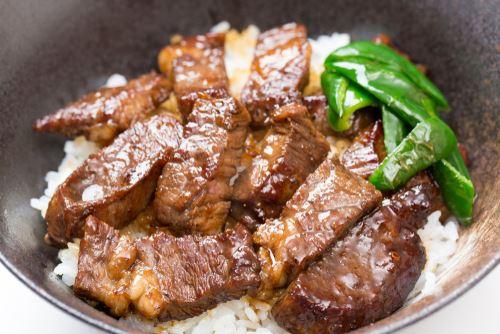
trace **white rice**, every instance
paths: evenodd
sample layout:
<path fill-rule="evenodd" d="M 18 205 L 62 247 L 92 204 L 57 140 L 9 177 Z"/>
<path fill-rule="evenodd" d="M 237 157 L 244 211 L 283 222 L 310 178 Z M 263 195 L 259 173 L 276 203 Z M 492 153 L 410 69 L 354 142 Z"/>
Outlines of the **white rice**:
<path fill-rule="evenodd" d="M 422 228 L 417 231 L 422 241 L 426 251 L 427 261 L 420 277 L 413 290 L 408 297 L 408 301 L 414 302 L 419 299 L 434 292 L 436 288 L 437 278 L 442 274 L 447 267 L 446 265 L 457 249 L 459 234 L 459 225 L 455 217 L 449 217 L 443 225 L 439 219 L 441 215 L 441 211 L 437 211 L 428 216 L 427 222 Z"/>
<path fill-rule="evenodd" d="M 124 86 L 127 82 L 127 80 L 123 75 L 119 74 L 114 74 L 109 77 L 104 85 L 104 86 L 109 88 L 116 87 Z"/>
<path fill-rule="evenodd" d="M 186 320 L 155 324 L 136 315 L 131 315 L 121 319 L 131 326 L 155 333 L 185 333 L 198 334 L 249 333 L 262 334 L 287 332 L 278 326 L 270 316 L 270 305 L 264 302 L 254 300 L 248 297 L 244 297 L 239 300 L 228 301 L 200 315 Z M 436 289 L 437 277 L 445 270 L 445 265 L 457 249 L 457 245 L 459 226 L 454 218 L 450 219 L 444 224 L 439 223 L 440 211 L 429 214 L 427 225 L 418 231 L 427 252 L 427 263 L 414 289 L 406 302 L 411 303 L 426 295 L 433 293 Z M 222 22 L 213 27 L 212 31 L 227 31 L 225 62 L 233 96 L 239 96 L 249 74 L 254 48 L 259 31 L 258 27 L 250 26 L 241 33 L 231 28 L 228 22 Z M 64 146 L 65 156 L 57 170 L 48 172 L 45 178 L 47 186 L 41 198 L 33 198 L 30 203 L 33 208 L 39 210 L 44 217 L 50 199 L 57 187 L 91 154 L 99 150 L 98 145 L 79 137 L 72 141 L 67 141 Z M 306 90 L 306 94 L 319 91 L 319 76 L 323 69 L 323 61 L 330 52 L 350 42 L 350 35 L 334 33 L 310 40 L 312 49 L 310 83 Z M 61 263 L 55 267 L 53 272 L 68 286 L 72 286 L 76 277 L 79 246 L 79 239 L 67 244 L 68 248 L 59 251 L 58 257 Z M 339 155 L 348 143 L 329 137 L 332 149 L 331 155 Z M 113 87 L 124 85 L 126 81 L 125 77 L 115 73 L 106 81 L 106 86 Z M 98 196 L 100 189 L 88 189 L 89 196 Z"/>
<path fill-rule="evenodd" d="M 56 189 L 74 170 L 86 160 L 89 155 L 98 151 L 99 147 L 98 145 L 92 142 L 88 141 L 83 137 L 79 137 L 74 140 L 66 141 L 64 148 L 65 156 L 59 166 L 57 171 L 50 171 L 46 174 L 45 179 L 47 185 L 43 195 L 39 198 L 34 198 L 30 200 L 30 205 L 41 212 L 42 217 L 44 217 L 50 200 Z"/>

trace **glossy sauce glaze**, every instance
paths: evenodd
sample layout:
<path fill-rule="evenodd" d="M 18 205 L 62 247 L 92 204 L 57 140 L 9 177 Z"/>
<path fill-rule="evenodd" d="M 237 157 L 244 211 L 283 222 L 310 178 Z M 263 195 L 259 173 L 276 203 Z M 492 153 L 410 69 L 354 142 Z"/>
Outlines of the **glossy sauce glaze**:
<path fill-rule="evenodd" d="M 193 105 L 199 96 L 199 94 L 215 98 L 228 96 L 227 92 L 229 88 L 227 76 L 224 63 L 224 50 L 225 34 L 221 33 L 210 33 L 205 35 L 200 35 L 182 38 L 178 41 L 165 47 L 160 53 L 158 59 L 159 67 L 161 71 L 167 73 L 173 82 L 173 89 L 176 96 L 178 105 L 181 112 L 186 115 L 192 110 Z"/>
<path fill-rule="evenodd" d="M 242 92 L 242 100 L 252 115 L 252 125 L 257 126 L 263 126 L 271 113 L 276 107 L 299 101 L 302 95 L 302 90 L 308 84 L 311 48 L 307 39 L 307 30 L 302 24 L 291 23 L 264 32 L 259 35 L 251 68 L 250 76 Z"/>
<path fill-rule="evenodd" d="M 254 235 L 254 242 L 260 246 L 259 255 L 262 265 L 263 288 L 264 292 L 283 286 L 298 274 L 330 245 L 340 238 L 364 215 L 369 212 L 379 204 L 382 198 L 381 193 L 371 184 L 346 170 L 337 159 L 326 159 L 306 180 L 286 205 L 279 219 L 268 220 L 264 225 L 260 226 Z"/>
<path fill-rule="evenodd" d="M 75 292 L 81 295 L 104 303 L 114 315 L 121 316 L 133 309 L 149 319 L 158 318 L 163 320 L 188 318 L 200 314 L 222 302 L 243 296 L 247 291 L 257 288 L 260 282 L 258 259 L 252 247 L 250 234 L 241 224 L 223 233 L 207 237 L 188 236 L 180 238 L 161 232 L 133 240 L 128 236 L 119 236 L 119 232 L 103 222 L 91 216 L 87 219 L 84 238 L 81 242 L 78 271 L 74 287 Z"/>
<path fill-rule="evenodd" d="M 405 188 L 383 201 L 379 208 L 356 225 L 345 238 L 339 241 L 316 262 L 312 264 L 293 281 L 273 308 L 272 313 L 279 324 L 293 333 L 343 333 L 363 326 L 385 317 L 401 307 L 417 280 L 425 263 L 425 253 L 419 237 L 415 231 L 422 225 L 429 214 L 439 207 L 442 202 L 438 188 L 426 174 L 419 174 Z"/>
<path fill-rule="evenodd" d="M 213 234 L 221 231 L 230 207 L 230 200 L 232 193 L 232 186 L 231 179 L 237 172 L 250 118 L 249 113 L 232 98 L 224 99 L 197 99 L 184 130 L 183 141 L 176 153 L 173 160 L 166 164 L 159 181 L 154 200 L 155 213 L 159 221 L 178 234 Z"/>
<path fill-rule="evenodd" d="M 169 97 L 172 85 L 166 76 L 152 72 L 128 82 L 125 86 L 110 88 L 102 88 L 94 93 L 90 93 L 50 115 L 36 121 L 34 129 L 41 132 L 53 132 L 72 137 L 83 135 L 89 140 L 105 144 L 109 144 L 117 134 L 127 129 L 132 125 L 149 117 L 158 106 Z"/>
<path fill-rule="evenodd" d="M 233 200 L 252 216 L 256 222 L 252 228 L 270 218 L 277 218 L 286 202 L 290 199 L 297 189 L 325 158 L 329 150 L 329 146 L 323 135 L 316 130 L 308 115 L 307 109 L 299 104 L 293 103 L 277 109 L 271 114 L 271 126 L 262 140 L 251 147 L 247 147 L 246 156 L 243 160 L 242 170 L 235 182 Z M 240 219 L 240 214 L 234 217 Z"/>
<path fill-rule="evenodd" d="M 113 227 L 122 227 L 129 222 L 147 206 L 154 192 L 159 175 L 164 164 L 169 160 L 180 145 L 182 133 L 182 125 L 176 120 L 167 116 L 155 116 L 144 122 L 139 122 L 123 133 L 109 146 L 92 155 L 59 186 L 51 200 L 45 217 L 48 227 L 47 240 L 54 244 L 63 245 L 74 238 L 83 236 L 83 222 L 86 217 L 91 214 L 105 221 Z"/>

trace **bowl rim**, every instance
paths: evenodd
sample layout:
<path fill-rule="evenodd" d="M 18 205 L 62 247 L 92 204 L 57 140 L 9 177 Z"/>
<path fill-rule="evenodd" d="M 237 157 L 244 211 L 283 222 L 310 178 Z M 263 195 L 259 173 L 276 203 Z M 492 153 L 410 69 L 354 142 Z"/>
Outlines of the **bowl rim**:
<path fill-rule="evenodd" d="M 409 326 L 436 312 L 444 307 L 448 305 L 476 285 L 500 263 L 500 253 L 495 254 L 486 261 L 479 271 L 475 272 L 470 278 L 442 298 L 436 300 L 428 306 L 406 317 L 385 325 L 380 328 L 374 328 L 370 329 L 369 326 L 377 326 L 377 322 L 367 326 L 357 329 L 360 330 L 365 330 L 371 333 L 383 334 L 390 333 Z M 81 311 L 76 308 L 70 306 L 53 296 L 40 285 L 35 283 L 27 277 L 10 261 L 5 256 L 1 251 L 0 254 L 0 262 L 18 279 L 26 286 L 52 305 L 75 318 L 83 322 L 108 333 L 119 334 L 129 333 L 115 326 L 112 326 L 96 318 L 90 316 Z M 74 295 L 73 298 L 79 298 Z"/>

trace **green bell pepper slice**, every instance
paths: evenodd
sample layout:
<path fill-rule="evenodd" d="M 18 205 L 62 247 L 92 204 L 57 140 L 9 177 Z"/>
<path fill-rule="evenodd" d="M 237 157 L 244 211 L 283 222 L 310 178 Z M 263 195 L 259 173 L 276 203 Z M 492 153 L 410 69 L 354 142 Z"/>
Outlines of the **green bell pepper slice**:
<path fill-rule="evenodd" d="M 434 101 L 424 93 L 405 75 L 390 67 L 372 61 L 354 59 L 347 61 L 341 61 L 328 63 L 327 70 L 333 70 L 351 81 L 356 83 L 363 88 L 388 107 L 407 123 L 413 126 L 422 121 L 432 116 L 436 115 L 436 111 Z"/>
<path fill-rule="evenodd" d="M 354 87 L 359 91 L 366 93 L 382 105 L 382 115 L 384 126 L 384 143 L 389 154 L 369 180 L 382 190 L 390 190 L 398 188 L 419 171 L 433 165 L 432 171 L 441 188 L 444 199 L 448 208 L 463 224 L 471 223 L 475 191 L 466 166 L 456 144 L 456 139 L 453 133 L 447 126 L 437 125 L 437 108 L 448 108 L 448 103 L 441 92 L 409 61 L 388 47 L 367 42 L 355 42 L 332 53 L 325 62 L 326 70 L 346 79 L 349 83 L 341 83 L 345 87 Z M 430 136 L 428 142 L 418 137 L 427 129 L 436 136 Z M 415 129 L 404 140 L 404 123 Z M 334 122 L 338 122 L 336 114 L 331 116 Z M 450 143 L 454 143 L 449 151 Z M 447 138 L 450 133 L 453 137 Z"/>
<path fill-rule="evenodd" d="M 475 192 L 471 179 L 464 175 L 455 168 L 452 163 L 445 159 L 433 164 L 432 171 L 433 176 L 440 186 L 441 192 L 444 200 L 448 208 L 457 218 L 461 222 L 466 225 L 470 225 L 472 221 Z"/>
<path fill-rule="evenodd" d="M 409 60 L 388 46 L 383 44 L 377 44 L 370 41 L 357 41 L 338 49 L 327 58 L 326 63 L 354 59 L 352 58 L 379 62 L 381 64 L 390 65 L 394 68 L 397 68 L 399 72 L 403 73 L 419 88 L 423 91 L 435 101 L 436 105 L 443 109 L 449 109 L 448 102 L 440 90 Z"/>
<path fill-rule="evenodd" d="M 336 131 L 340 132 L 348 130 L 352 125 L 352 117 L 355 111 L 368 106 L 373 106 L 377 104 L 376 99 L 363 89 L 345 78 L 331 71 L 324 71 L 321 76 L 321 84 L 329 106 L 327 113 L 327 118 L 331 127 Z"/>
<path fill-rule="evenodd" d="M 384 133 L 384 144 L 387 152 L 390 153 L 396 149 L 396 148 L 408 134 L 407 126 L 402 120 L 391 112 L 387 106 L 383 105 L 382 108 L 382 121 Z"/>
<path fill-rule="evenodd" d="M 435 116 L 417 124 L 404 140 L 400 143 L 394 151 L 390 152 L 377 169 L 373 173 L 370 178 L 370 182 L 376 186 L 379 190 L 384 191 L 395 190 L 402 186 L 412 177 L 418 172 L 428 167 L 449 155 L 457 144 L 456 138 L 452 130 L 442 121 Z"/>

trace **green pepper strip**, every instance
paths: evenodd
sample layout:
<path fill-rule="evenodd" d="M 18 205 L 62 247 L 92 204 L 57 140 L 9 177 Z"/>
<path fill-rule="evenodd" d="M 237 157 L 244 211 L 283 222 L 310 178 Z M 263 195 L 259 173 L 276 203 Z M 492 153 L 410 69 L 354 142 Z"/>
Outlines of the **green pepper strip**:
<path fill-rule="evenodd" d="M 338 49 L 328 57 L 326 62 L 330 62 L 348 60 L 352 58 L 369 60 L 396 67 L 398 71 L 404 73 L 416 86 L 422 90 L 434 100 L 439 107 L 446 109 L 450 106 L 440 90 L 422 73 L 418 69 L 411 61 L 399 54 L 391 48 L 382 44 L 378 44 L 368 41 L 357 41 Z"/>
<path fill-rule="evenodd" d="M 442 195 L 450 211 L 464 224 L 468 225 L 472 222 L 473 208 L 473 200 L 475 196 L 475 191 L 472 181 L 461 173 L 447 160 L 442 160 L 433 165 L 432 170 L 433 175 L 440 186 Z"/>
<path fill-rule="evenodd" d="M 373 61 L 365 61 L 368 57 L 357 59 L 349 59 L 349 61 L 335 62 L 335 56 L 330 56 L 325 62 L 325 68 L 335 71 L 360 85 L 385 104 L 398 116 L 413 127 L 419 123 L 435 115 L 435 103 L 443 105 L 435 95 L 435 102 L 433 101 L 415 86 L 414 82 L 406 75 L 397 70 L 397 64 L 393 63 L 384 65 Z M 468 171 L 456 145 L 444 163 L 436 164 L 432 171 L 440 185 L 445 201 L 449 209 L 465 224 L 469 223 L 472 218 L 472 210 L 474 198 L 474 188 Z M 343 52 L 340 48 L 334 54 L 341 50 L 340 57 Z M 459 173 L 464 177 L 457 177 Z M 459 197 L 453 194 L 462 194 Z"/>
<path fill-rule="evenodd" d="M 457 144 L 456 138 L 452 130 L 442 121 L 436 117 L 432 117 L 417 124 L 414 128 L 395 150 L 388 154 L 381 164 L 373 173 L 370 178 L 371 183 L 375 185 L 379 190 L 386 191 L 398 188 L 404 184 L 419 171 L 428 167 L 449 155 Z"/>
<path fill-rule="evenodd" d="M 370 61 L 355 59 L 348 60 L 350 61 L 325 62 L 325 65 L 328 70 L 332 70 L 361 86 L 387 106 L 401 118 L 409 124 L 413 126 L 429 117 L 429 115 L 435 115 L 435 106 L 433 100 L 430 98 L 411 82 L 406 75 L 391 68 L 385 65 Z"/>
<path fill-rule="evenodd" d="M 451 165 L 455 169 L 461 174 L 467 178 L 469 179 L 471 178 L 469 173 L 462 156 L 459 150 L 457 145 L 457 147 L 455 147 L 451 154 L 446 159 Z"/>
<path fill-rule="evenodd" d="M 349 82 L 347 79 L 331 71 L 324 71 L 321 76 L 321 84 L 327 98 L 329 104 L 329 108 L 327 112 L 327 117 L 331 127 L 336 131 L 342 132 L 348 130 L 352 125 L 352 117 L 355 111 L 368 106 L 376 105 L 376 100 L 368 93 L 354 83 Z"/>
<path fill-rule="evenodd" d="M 384 134 L 384 142 L 386 150 L 389 153 L 395 150 L 397 146 L 401 143 L 408 133 L 406 125 L 402 120 L 391 112 L 387 106 L 383 105 L 382 108 L 382 118 Z"/>

